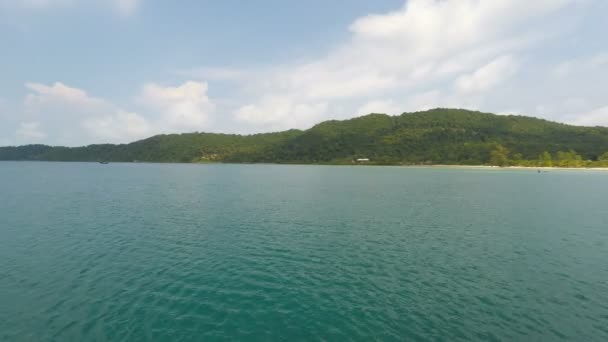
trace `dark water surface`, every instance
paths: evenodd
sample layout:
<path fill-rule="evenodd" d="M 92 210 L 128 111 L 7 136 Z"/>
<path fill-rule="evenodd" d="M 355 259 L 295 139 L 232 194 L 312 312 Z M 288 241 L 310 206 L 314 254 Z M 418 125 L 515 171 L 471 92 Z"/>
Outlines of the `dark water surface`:
<path fill-rule="evenodd" d="M 237 165 L 186 165 L 1 162 L 0 171 L 0 341 L 80 341 L 341 340 L 520 341 L 608 341 L 608 172 L 556 171 L 540 175 L 534 171 L 435 169 L 425 168 Z"/>

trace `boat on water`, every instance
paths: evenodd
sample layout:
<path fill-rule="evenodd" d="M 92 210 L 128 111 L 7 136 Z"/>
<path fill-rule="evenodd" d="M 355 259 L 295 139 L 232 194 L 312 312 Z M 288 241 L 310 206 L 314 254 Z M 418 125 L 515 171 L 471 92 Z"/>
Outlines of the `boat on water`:
<path fill-rule="evenodd" d="M 109 164 L 109 162 L 105 161 L 99 161 L 100 164 Z"/>

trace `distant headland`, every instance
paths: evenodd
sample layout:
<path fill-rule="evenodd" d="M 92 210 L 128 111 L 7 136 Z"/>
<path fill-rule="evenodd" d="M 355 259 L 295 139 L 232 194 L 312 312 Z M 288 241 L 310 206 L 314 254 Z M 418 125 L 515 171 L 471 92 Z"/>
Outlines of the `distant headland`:
<path fill-rule="evenodd" d="M 192 133 L 159 135 L 127 144 L 102 144 L 79 147 L 67 147 L 40 145 L 29 145 L 14 147 L 0 147 L 0 160 L 69 161 L 221 163 L 343 164 L 395 165 L 479 165 L 576 168 L 589 167 L 608 167 L 608 127 L 579 127 L 531 117 L 485 113 L 460 109 L 440 109 L 396 115 L 372 114 L 342 121 L 325 121 L 309 129 L 247 135 L 204 133 Z"/>

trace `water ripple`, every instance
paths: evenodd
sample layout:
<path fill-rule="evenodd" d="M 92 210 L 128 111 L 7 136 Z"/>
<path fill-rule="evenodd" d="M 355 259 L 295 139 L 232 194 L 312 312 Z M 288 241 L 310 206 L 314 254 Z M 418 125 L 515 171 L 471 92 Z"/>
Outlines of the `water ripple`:
<path fill-rule="evenodd" d="M 243 166 L 124 165 L 100 168 L 95 164 L 7 163 L 0 165 L 0 181 L 6 201 L 0 201 L 0 341 L 36 340 L 77 341 L 321 340 L 394 341 L 412 340 L 489 341 L 608 341 L 608 232 L 605 228 L 608 216 L 603 200 L 608 183 L 601 175 L 569 173 L 539 178 L 537 174 L 388 168 L 354 168 Z M 45 181 L 31 178 L 36 173 L 44 174 Z M 576 187 L 564 179 L 577 176 Z"/>

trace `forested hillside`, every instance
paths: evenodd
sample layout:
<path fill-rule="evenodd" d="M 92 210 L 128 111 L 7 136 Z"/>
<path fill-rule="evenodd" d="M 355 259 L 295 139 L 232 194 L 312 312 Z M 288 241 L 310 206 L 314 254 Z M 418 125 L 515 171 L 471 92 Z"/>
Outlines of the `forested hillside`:
<path fill-rule="evenodd" d="M 294 130 L 282 132 L 251 135 L 238 135 L 199 133 L 160 135 L 123 145 L 94 145 L 73 148 L 38 145 L 0 148 L 0 160 L 15 160 L 147 162 L 231 162 L 254 163 L 325 163 L 342 164 L 351 163 L 358 158 L 369 158 L 372 164 L 433 164 L 573 166 L 600 166 L 608 163 L 608 127 L 579 127 L 524 116 L 506 116 L 455 109 L 436 109 L 428 111 L 391 116 L 380 114 L 372 114 L 344 121 L 326 121 L 304 131 Z"/>

